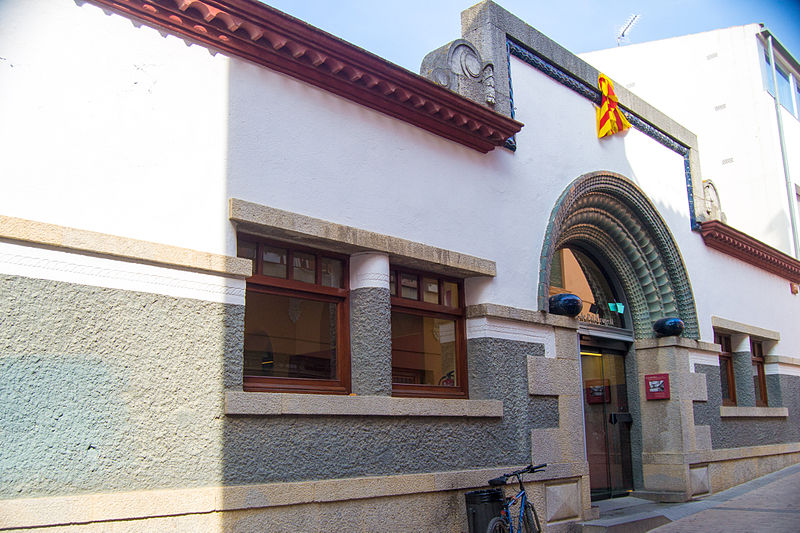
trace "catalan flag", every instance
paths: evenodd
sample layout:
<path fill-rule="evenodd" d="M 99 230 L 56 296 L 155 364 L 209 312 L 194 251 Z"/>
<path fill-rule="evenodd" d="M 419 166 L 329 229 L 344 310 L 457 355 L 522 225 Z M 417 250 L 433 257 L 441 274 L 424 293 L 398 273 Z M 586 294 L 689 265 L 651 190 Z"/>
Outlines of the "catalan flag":
<path fill-rule="evenodd" d="M 632 127 L 618 108 L 618 100 L 614 91 L 612 81 L 601 72 L 598 77 L 598 85 L 602 93 L 601 105 L 597 110 L 597 117 L 598 137 L 601 138 Z"/>

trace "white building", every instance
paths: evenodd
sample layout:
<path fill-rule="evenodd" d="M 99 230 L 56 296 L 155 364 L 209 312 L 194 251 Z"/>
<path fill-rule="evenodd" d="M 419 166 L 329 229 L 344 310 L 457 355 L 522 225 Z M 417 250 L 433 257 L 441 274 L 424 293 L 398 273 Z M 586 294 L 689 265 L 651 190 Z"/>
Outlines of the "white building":
<path fill-rule="evenodd" d="M 529 493 L 548 531 L 566 531 L 597 514 L 591 500 L 629 492 L 671 502 L 712 493 L 797 462 L 800 457 L 800 331 L 796 326 L 800 262 L 706 215 L 699 141 L 690 130 L 617 84 L 620 101 L 635 128 L 604 140 L 596 137 L 597 70 L 490 1 L 462 13 L 462 38 L 429 54 L 420 77 L 256 1 L 245 0 L 92 0 L 81 2 L 11 0 L 3 5 L 5 31 L 0 32 L 0 345 L 0 529 L 38 528 L 209 531 L 372 531 L 377 523 L 405 531 L 466 531 L 465 492 L 485 488 L 487 479 L 531 463 L 549 463 L 545 471 L 530 477 Z M 558 314 L 550 295 L 580 292 L 588 303 L 577 319 Z M 654 325 L 677 317 L 686 329 L 661 336 Z M 729 223 L 742 216 L 721 192 Z M 776 202 L 764 205 L 777 218 L 783 208 Z"/>
<path fill-rule="evenodd" d="M 800 190 L 800 64 L 769 30 L 758 24 L 752 24 L 582 54 L 581 57 L 697 134 L 704 180 L 711 180 L 716 188 L 727 223 L 788 254 L 797 257 L 797 196 Z M 777 81 L 780 114 L 776 113 L 775 85 Z M 775 71 L 772 67 L 771 52 L 775 57 Z"/>

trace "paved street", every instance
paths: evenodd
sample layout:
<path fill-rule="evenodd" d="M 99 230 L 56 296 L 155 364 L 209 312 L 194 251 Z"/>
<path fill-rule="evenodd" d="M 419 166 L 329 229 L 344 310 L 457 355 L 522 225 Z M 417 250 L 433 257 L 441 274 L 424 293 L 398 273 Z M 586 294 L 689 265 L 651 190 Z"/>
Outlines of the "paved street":
<path fill-rule="evenodd" d="M 693 532 L 712 533 L 743 533 L 758 532 L 781 533 L 800 533 L 800 465 L 796 465 L 699 501 L 677 506 L 665 511 L 664 515 L 676 521 L 653 530 L 659 533 L 689 533 Z M 693 513 L 680 518 L 679 514 Z M 697 512 L 699 507 L 710 507 Z"/>

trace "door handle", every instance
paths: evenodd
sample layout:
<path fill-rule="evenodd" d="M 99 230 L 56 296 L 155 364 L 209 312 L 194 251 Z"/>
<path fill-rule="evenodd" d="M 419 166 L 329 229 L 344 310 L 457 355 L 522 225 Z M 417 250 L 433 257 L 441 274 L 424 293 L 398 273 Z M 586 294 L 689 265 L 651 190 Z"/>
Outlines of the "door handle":
<path fill-rule="evenodd" d="M 620 412 L 618 413 L 610 413 L 608 422 L 613 425 L 619 422 L 623 422 L 632 423 L 632 417 L 630 413 L 624 412 Z"/>

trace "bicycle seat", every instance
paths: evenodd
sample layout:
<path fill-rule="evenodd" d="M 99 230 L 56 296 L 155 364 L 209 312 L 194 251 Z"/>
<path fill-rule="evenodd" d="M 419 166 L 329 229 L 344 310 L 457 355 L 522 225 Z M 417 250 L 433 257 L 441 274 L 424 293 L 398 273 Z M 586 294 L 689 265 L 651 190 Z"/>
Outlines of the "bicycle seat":
<path fill-rule="evenodd" d="M 501 486 L 506 484 L 508 479 L 504 476 L 499 476 L 501 477 L 494 478 L 489 480 L 488 482 L 490 486 Z"/>

